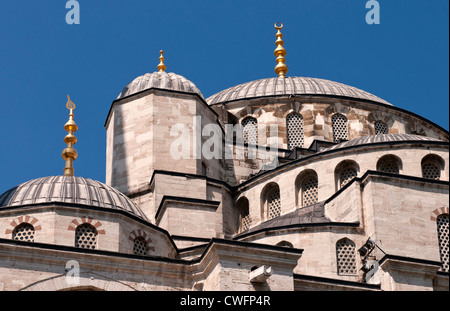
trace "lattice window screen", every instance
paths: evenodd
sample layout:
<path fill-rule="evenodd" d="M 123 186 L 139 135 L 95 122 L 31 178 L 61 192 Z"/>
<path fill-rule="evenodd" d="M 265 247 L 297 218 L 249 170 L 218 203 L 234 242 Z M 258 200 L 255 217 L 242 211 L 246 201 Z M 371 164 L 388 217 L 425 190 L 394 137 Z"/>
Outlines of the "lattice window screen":
<path fill-rule="evenodd" d="M 399 174 L 399 168 L 397 162 L 393 159 L 391 158 L 381 159 L 378 165 L 378 171 L 383 172 L 397 174 Z"/>
<path fill-rule="evenodd" d="M 287 135 L 288 149 L 292 149 L 296 147 L 303 147 L 304 143 L 303 118 L 301 114 L 296 113 L 292 113 L 287 116 L 286 120 L 287 128 Z"/>
<path fill-rule="evenodd" d="M 422 165 L 422 172 L 423 178 L 431 179 L 435 180 L 439 180 L 440 178 L 440 168 L 434 163 L 426 163 Z"/>
<path fill-rule="evenodd" d="M 302 198 L 303 206 L 308 206 L 312 204 L 317 203 L 318 199 L 318 181 L 316 177 L 310 177 L 303 182 L 302 191 Z"/>
<path fill-rule="evenodd" d="M 375 128 L 375 135 L 386 134 L 388 134 L 388 128 L 387 126 L 384 122 L 380 121 L 376 121 L 374 126 Z"/>
<path fill-rule="evenodd" d="M 448 214 L 444 214 L 437 217 L 437 226 L 439 245 L 440 254 L 442 267 L 442 271 L 449 272 L 449 216 Z"/>
<path fill-rule="evenodd" d="M 139 236 L 134 239 L 134 243 L 133 250 L 134 254 L 139 255 L 147 255 L 147 244 L 144 238 Z"/>
<path fill-rule="evenodd" d="M 256 145 L 258 141 L 258 128 L 257 121 L 255 118 L 251 117 L 247 117 L 242 121 L 243 135 L 244 142 L 250 144 Z"/>
<path fill-rule="evenodd" d="M 249 207 L 247 206 L 243 206 L 241 209 L 241 231 L 244 231 L 249 229 L 251 225 L 251 220 L 249 212 Z"/>
<path fill-rule="evenodd" d="M 96 248 L 97 238 L 97 230 L 91 225 L 86 223 L 81 225 L 80 225 L 76 228 L 75 235 L 75 246 L 81 248 L 94 249 Z"/>
<path fill-rule="evenodd" d="M 343 187 L 355 177 L 357 176 L 357 170 L 354 168 L 350 167 L 342 171 L 341 175 L 340 176 L 340 187 Z"/>
<path fill-rule="evenodd" d="M 271 219 L 280 216 L 281 212 L 281 207 L 280 192 L 279 190 L 275 190 L 270 193 L 268 197 L 268 218 Z"/>
<path fill-rule="evenodd" d="M 332 122 L 333 134 L 334 142 L 338 142 L 339 139 L 343 139 L 348 140 L 348 135 L 347 118 L 344 116 L 340 114 L 334 114 L 332 118 Z"/>
<path fill-rule="evenodd" d="M 15 240 L 31 242 L 34 242 L 34 238 L 35 232 L 34 228 L 31 224 L 25 223 L 19 224 L 21 225 L 16 226 L 13 232 L 13 239 Z"/>
<path fill-rule="evenodd" d="M 356 249 L 355 244 L 351 241 L 347 239 L 339 240 L 336 246 L 337 264 L 338 274 L 343 275 L 353 274 L 357 274 L 356 255 Z"/>

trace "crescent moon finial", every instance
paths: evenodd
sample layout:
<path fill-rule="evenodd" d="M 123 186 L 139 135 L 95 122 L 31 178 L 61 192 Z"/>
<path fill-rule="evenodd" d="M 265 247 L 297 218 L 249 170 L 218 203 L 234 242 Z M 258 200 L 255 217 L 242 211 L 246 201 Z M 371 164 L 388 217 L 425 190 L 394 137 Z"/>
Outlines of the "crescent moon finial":
<path fill-rule="evenodd" d="M 281 30 L 283 28 L 283 24 L 280 22 L 276 22 L 275 25 L 274 25 L 277 30 Z M 280 24 L 280 26 L 277 25 Z"/>
<path fill-rule="evenodd" d="M 76 107 L 75 105 L 71 100 L 69 95 L 67 95 L 68 101 L 67 99 L 66 108 L 70 110 L 72 109 L 75 109 Z"/>

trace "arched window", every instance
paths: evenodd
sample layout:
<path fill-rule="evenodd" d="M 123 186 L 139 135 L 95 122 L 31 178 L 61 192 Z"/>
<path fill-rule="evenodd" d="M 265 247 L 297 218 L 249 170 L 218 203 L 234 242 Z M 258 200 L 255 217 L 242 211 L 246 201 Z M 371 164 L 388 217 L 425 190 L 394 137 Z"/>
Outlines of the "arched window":
<path fill-rule="evenodd" d="M 135 238 L 133 242 L 133 250 L 134 254 L 139 255 L 143 255 L 143 256 L 147 255 L 147 243 L 145 239 L 141 236 L 139 236 Z"/>
<path fill-rule="evenodd" d="M 75 231 L 75 246 L 79 248 L 95 249 L 96 248 L 97 240 L 97 231 L 94 226 L 93 226 L 88 223 L 85 223 L 78 226 Z"/>
<path fill-rule="evenodd" d="M 439 247 L 441 262 L 441 267 L 442 271 L 449 272 L 449 214 L 443 214 L 438 216 L 436 220 L 437 222 L 437 229 L 438 235 Z"/>
<path fill-rule="evenodd" d="M 357 177 L 357 170 L 353 167 L 347 167 L 345 170 L 344 169 L 340 175 L 340 188 L 344 187 L 344 186 L 354 178 Z"/>
<path fill-rule="evenodd" d="M 281 241 L 275 245 L 278 246 L 290 248 L 293 248 L 293 244 L 287 241 Z"/>
<path fill-rule="evenodd" d="M 388 134 L 388 127 L 384 122 L 380 121 L 376 121 L 374 125 L 375 131 L 375 135 Z"/>
<path fill-rule="evenodd" d="M 359 166 L 355 161 L 351 160 L 344 160 L 337 165 L 335 169 L 336 191 L 340 189 L 350 182 L 353 178 L 357 177 L 359 170 Z"/>
<path fill-rule="evenodd" d="M 267 200 L 268 212 L 268 219 L 271 219 L 280 216 L 281 212 L 281 203 L 280 192 L 279 188 L 277 189 L 273 189 L 273 190 L 269 192 Z"/>
<path fill-rule="evenodd" d="M 433 154 L 425 156 L 422 160 L 421 164 L 422 172 L 422 177 L 424 178 L 436 180 L 440 180 L 441 176 L 441 171 L 443 168 L 444 164 L 444 160 L 438 156 L 436 155 L 431 155 Z"/>
<path fill-rule="evenodd" d="M 296 147 L 303 147 L 304 143 L 303 118 L 301 114 L 295 113 L 291 113 L 286 117 L 287 139 L 288 149 L 292 149 Z"/>
<path fill-rule="evenodd" d="M 243 197 L 238 200 L 236 207 L 238 208 L 239 216 L 239 231 L 241 232 L 249 229 L 251 225 L 251 218 L 249 212 L 249 203 L 247 198 Z"/>
<path fill-rule="evenodd" d="M 348 118 L 338 113 L 333 115 L 332 120 L 333 138 L 334 142 L 338 142 L 341 140 L 348 140 L 348 132 L 347 119 Z"/>
<path fill-rule="evenodd" d="M 354 275 L 358 273 L 357 269 L 356 258 L 356 247 L 354 242 L 346 238 L 339 240 L 336 244 L 337 267 L 337 271 L 339 275 Z"/>
<path fill-rule="evenodd" d="M 27 223 L 22 223 L 15 227 L 12 234 L 12 238 L 15 240 L 31 242 L 34 242 L 35 229 L 34 228 L 31 224 Z"/>
<path fill-rule="evenodd" d="M 258 142 L 258 128 L 257 119 L 252 117 L 246 117 L 242 122 L 243 135 L 243 139 L 245 143 L 256 145 Z"/>
<path fill-rule="evenodd" d="M 302 196 L 302 206 L 308 206 L 314 204 L 318 202 L 318 182 L 317 175 L 311 175 L 305 177 L 302 184 L 301 188 Z"/>
<path fill-rule="evenodd" d="M 378 160 L 377 165 L 377 171 L 388 173 L 397 174 L 399 174 L 401 166 L 402 166 L 401 161 L 399 158 L 393 155 L 385 155 Z"/>
<path fill-rule="evenodd" d="M 422 165 L 422 174 L 423 178 L 438 180 L 440 179 L 440 170 L 438 166 L 434 163 L 424 163 L 426 164 Z"/>

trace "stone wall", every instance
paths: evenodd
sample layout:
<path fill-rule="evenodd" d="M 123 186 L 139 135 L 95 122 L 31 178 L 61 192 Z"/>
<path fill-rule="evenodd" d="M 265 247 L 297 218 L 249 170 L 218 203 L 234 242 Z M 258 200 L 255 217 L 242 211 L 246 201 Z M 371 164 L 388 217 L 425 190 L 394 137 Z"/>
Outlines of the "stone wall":
<path fill-rule="evenodd" d="M 134 238 L 142 235 L 147 241 L 150 255 L 172 258 L 175 256 L 175 247 L 165 232 L 151 227 L 144 221 L 139 221 L 118 213 L 104 211 L 104 212 L 80 208 L 77 206 L 61 206 L 50 204 L 51 205 L 31 208 L 23 207 L 19 209 L 3 210 L 0 214 L 0 228 L 4 228 L 0 231 L 0 238 L 8 239 L 12 239 L 13 231 L 16 226 L 23 222 L 32 223 L 35 229 L 34 242 L 74 247 L 75 245 L 75 231 L 77 226 L 87 222 L 97 229 L 97 241 L 95 249 L 133 254 Z"/>

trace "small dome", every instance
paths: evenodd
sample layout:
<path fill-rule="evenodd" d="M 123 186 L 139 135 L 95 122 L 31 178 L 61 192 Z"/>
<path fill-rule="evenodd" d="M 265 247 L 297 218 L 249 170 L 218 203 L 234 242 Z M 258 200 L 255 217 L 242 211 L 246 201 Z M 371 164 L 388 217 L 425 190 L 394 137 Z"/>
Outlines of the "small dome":
<path fill-rule="evenodd" d="M 204 99 L 203 95 L 193 82 L 189 81 L 184 76 L 178 75 L 174 73 L 160 72 L 156 72 L 151 73 L 147 73 L 143 75 L 138 77 L 128 84 L 124 88 L 117 98 L 118 99 L 152 88 L 172 90 L 197 94 Z"/>
<path fill-rule="evenodd" d="M 137 205 L 132 202 L 129 198 L 117 190 L 98 181 L 82 177 L 68 176 L 49 176 L 28 181 L 17 186 L 7 191 L 0 196 L 0 208 L 45 203 L 69 203 L 113 209 L 118 210 L 123 210 L 141 218 L 147 220 L 146 216 Z"/>
<path fill-rule="evenodd" d="M 424 136 L 409 134 L 381 134 L 377 135 L 373 135 L 356 138 L 352 140 L 346 141 L 325 149 L 321 152 L 339 149 L 358 146 L 362 145 L 378 143 L 394 142 L 409 141 L 422 141 L 426 142 L 433 141 L 441 142 L 441 140 L 434 138 Z"/>
<path fill-rule="evenodd" d="M 288 95 L 315 95 L 336 96 L 357 99 L 368 100 L 388 105 L 392 105 L 391 104 L 376 96 L 357 88 L 340 83 L 323 79 L 303 77 L 290 77 L 280 78 L 277 77 L 257 80 L 241 84 L 222 91 L 211 96 L 206 100 L 209 105 L 250 98 L 271 96 Z"/>

